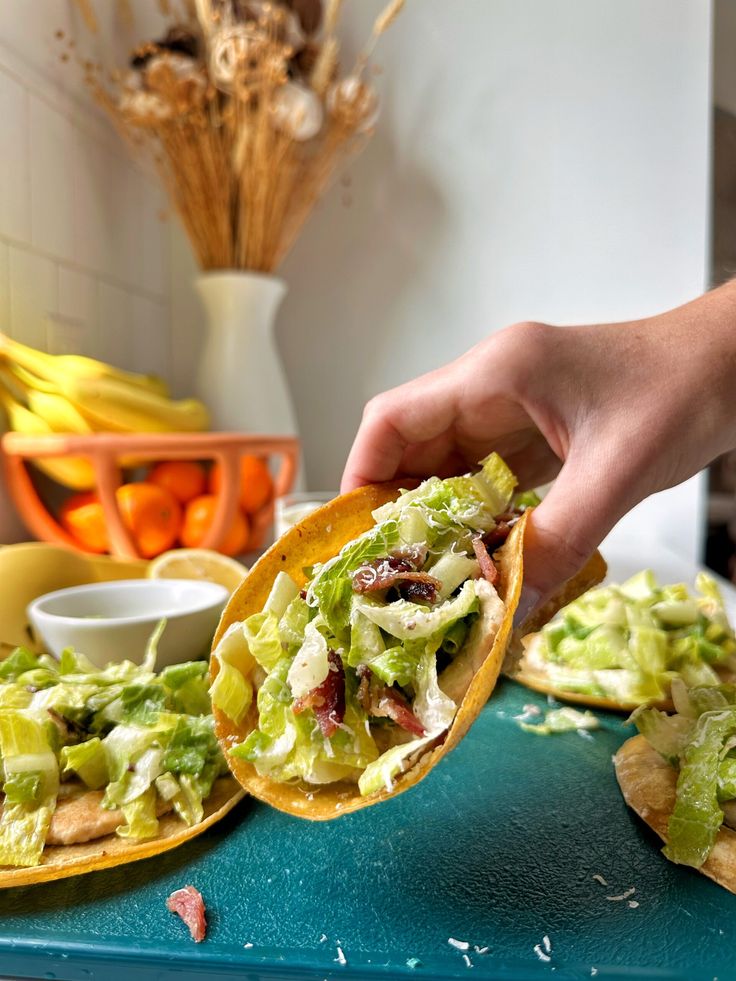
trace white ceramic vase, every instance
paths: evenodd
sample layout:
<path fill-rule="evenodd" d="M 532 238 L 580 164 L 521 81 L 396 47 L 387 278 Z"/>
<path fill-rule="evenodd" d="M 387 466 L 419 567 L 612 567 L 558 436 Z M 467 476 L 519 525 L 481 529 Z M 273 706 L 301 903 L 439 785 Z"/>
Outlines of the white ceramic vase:
<path fill-rule="evenodd" d="M 297 427 L 290 394 L 275 342 L 274 329 L 276 315 L 287 288 L 285 281 L 271 275 L 246 271 L 226 270 L 203 273 L 197 279 L 196 286 L 206 312 L 206 331 L 204 349 L 197 376 L 197 394 L 210 409 L 213 429 L 224 431 L 240 431 L 271 435 L 297 435 Z"/>

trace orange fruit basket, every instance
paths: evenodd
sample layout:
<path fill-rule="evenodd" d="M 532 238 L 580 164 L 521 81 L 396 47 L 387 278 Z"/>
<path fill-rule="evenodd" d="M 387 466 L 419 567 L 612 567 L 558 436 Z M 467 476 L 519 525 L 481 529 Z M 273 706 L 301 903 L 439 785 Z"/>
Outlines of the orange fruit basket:
<path fill-rule="evenodd" d="M 217 473 L 215 497 L 216 505 L 211 508 L 211 522 L 202 534 L 199 547 L 224 551 L 230 544 L 233 526 L 238 522 L 242 487 L 243 456 L 258 457 L 271 466 L 273 485 L 268 501 L 247 518 L 250 529 L 249 550 L 261 548 L 272 520 L 274 499 L 290 491 L 295 480 L 299 451 L 299 440 L 292 437 L 249 435 L 239 433 L 129 434 L 96 433 L 87 435 L 30 435 L 8 432 L 0 440 L 7 484 L 16 508 L 30 532 L 40 540 L 84 551 L 99 551 L 98 547 L 90 547 L 69 532 L 43 502 L 27 465 L 41 458 L 73 456 L 90 459 L 96 479 L 96 493 L 102 508 L 109 554 L 124 558 L 142 558 L 128 515 L 121 513 L 119 489 L 124 482 L 122 461 L 136 460 L 136 464 L 164 461 L 211 461 Z"/>

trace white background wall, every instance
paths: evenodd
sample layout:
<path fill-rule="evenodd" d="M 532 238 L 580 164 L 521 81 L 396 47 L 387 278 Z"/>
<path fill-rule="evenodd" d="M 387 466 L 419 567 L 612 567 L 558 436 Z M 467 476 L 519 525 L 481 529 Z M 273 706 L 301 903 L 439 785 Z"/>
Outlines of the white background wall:
<path fill-rule="evenodd" d="M 521 318 L 580 323 L 640 316 L 685 300 L 703 289 L 707 254 L 710 4 L 702 0 L 412 0 L 379 49 L 384 110 L 375 139 L 351 169 L 350 207 L 337 187 L 322 204 L 283 269 L 291 288 L 279 321 L 279 338 L 301 423 L 309 484 L 334 488 L 364 403 L 371 395 L 455 356 L 485 334 Z M 49 34 L 69 18 L 67 0 L 34 0 L 32 21 L 27 0 L 3 0 L 0 11 L 0 111 L 5 124 L 0 169 L 0 313 L 13 332 L 33 343 L 53 340 L 43 328 L 47 311 L 67 312 L 85 324 L 83 350 L 168 373 L 179 391 L 190 389 L 201 340 L 201 316 L 187 284 L 193 268 L 183 240 L 173 231 L 169 271 L 153 186 L 130 168 L 113 134 L 58 90 L 59 78 L 70 88 L 68 66 L 61 75 Z M 696 549 L 698 489 L 690 485 L 649 506 L 627 526 L 637 535 L 655 533 L 663 523 L 677 530 L 677 545 L 692 553 Z M 365 36 L 382 0 L 345 0 L 346 27 L 355 44 Z M 110 13 L 115 6 L 108 0 L 97 7 Z M 170 299 L 173 333 L 165 319 Z"/>

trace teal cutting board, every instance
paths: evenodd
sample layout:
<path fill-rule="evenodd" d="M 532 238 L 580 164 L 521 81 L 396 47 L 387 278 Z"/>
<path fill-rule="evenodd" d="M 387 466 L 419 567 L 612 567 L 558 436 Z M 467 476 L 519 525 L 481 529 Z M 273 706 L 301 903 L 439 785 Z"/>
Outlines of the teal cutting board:
<path fill-rule="evenodd" d="M 508 682 L 502 685 L 462 744 L 417 787 L 394 800 L 327 823 L 311 824 L 247 800 L 211 831 L 177 851 L 116 870 L 0 893 L 0 975 L 81 981 L 202 981 L 213 978 L 266 979 L 435 978 L 645 978 L 736 979 L 736 897 L 689 869 L 674 867 L 660 855 L 658 839 L 622 803 L 610 759 L 629 731 L 616 716 L 601 714 L 602 728 L 587 739 L 577 733 L 540 737 L 522 731 L 514 717 L 531 701 L 546 709 L 546 700 Z M 210 923 L 207 941 L 195 946 L 179 919 L 165 910 L 166 895 L 190 882 L 205 895 Z M 468 943 L 467 962 L 448 938 Z M 633 888 L 629 899 L 609 900 Z"/>

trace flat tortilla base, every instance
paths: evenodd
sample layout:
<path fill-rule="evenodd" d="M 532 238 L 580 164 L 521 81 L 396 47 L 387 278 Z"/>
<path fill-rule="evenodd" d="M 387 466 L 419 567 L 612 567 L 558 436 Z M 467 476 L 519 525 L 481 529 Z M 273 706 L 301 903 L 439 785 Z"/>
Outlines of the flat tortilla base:
<path fill-rule="evenodd" d="M 204 804 L 204 819 L 193 827 L 187 827 L 173 812 L 160 817 L 160 834 L 155 838 L 137 844 L 112 834 L 83 844 L 50 846 L 44 850 L 41 865 L 29 868 L 16 868 L 0 867 L 0 889 L 23 886 L 50 881 L 122 865 L 150 857 L 170 850 L 197 836 L 226 815 L 244 796 L 244 792 L 230 776 L 216 780 L 211 794 Z"/>
<path fill-rule="evenodd" d="M 497 681 L 521 590 L 523 571 L 522 553 L 526 514 L 515 526 L 496 558 L 500 576 L 498 592 L 506 607 L 506 615 L 483 664 L 475 674 L 449 730 L 404 773 L 395 779 L 393 789 L 362 797 L 355 783 L 343 781 L 321 786 L 279 783 L 258 773 L 250 763 L 231 757 L 229 750 L 244 739 L 258 725 L 256 701 L 238 727 L 220 711 L 214 708 L 215 728 L 229 766 L 241 785 L 253 796 L 286 813 L 311 820 L 328 820 L 396 796 L 418 783 L 464 736 L 488 699 Z M 399 484 L 366 486 L 340 497 L 312 514 L 291 529 L 263 555 L 232 597 L 222 616 L 213 644 L 213 650 L 227 628 L 263 608 L 276 574 L 285 571 L 301 586 L 306 582 L 304 568 L 335 556 L 342 546 L 373 526 L 372 510 L 398 497 Z M 210 659 L 210 670 L 213 681 L 219 668 L 215 658 Z"/>
<path fill-rule="evenodd" d="M 642 702 L 618 702 L 606 697 L 585 694 L 556 688 L 543 673 L 526 670 L 522 666 L 515 673 L 511 673 L 507 676 L 531 689 L 551 696 L 560 701 L 583 705 L 588 707 L 628 714 L 640 706 Z M 670 699 L 665 701 L 645 703 L 664 711 L 672 711 L 674 707 Z"/>
<path fill-rule="evenodd" d="M 677 773 L 651 746 L 641 734 L 626 741 L 614 757 L 614 765 L 617 779 L 626 803 L 665 841 L 667 841 L 668 823 L 675 804 Z M 723 825 L 718 833 L 713 850 L 699 871 L 730 891 L 736 894 L 736 832 Z"/>

